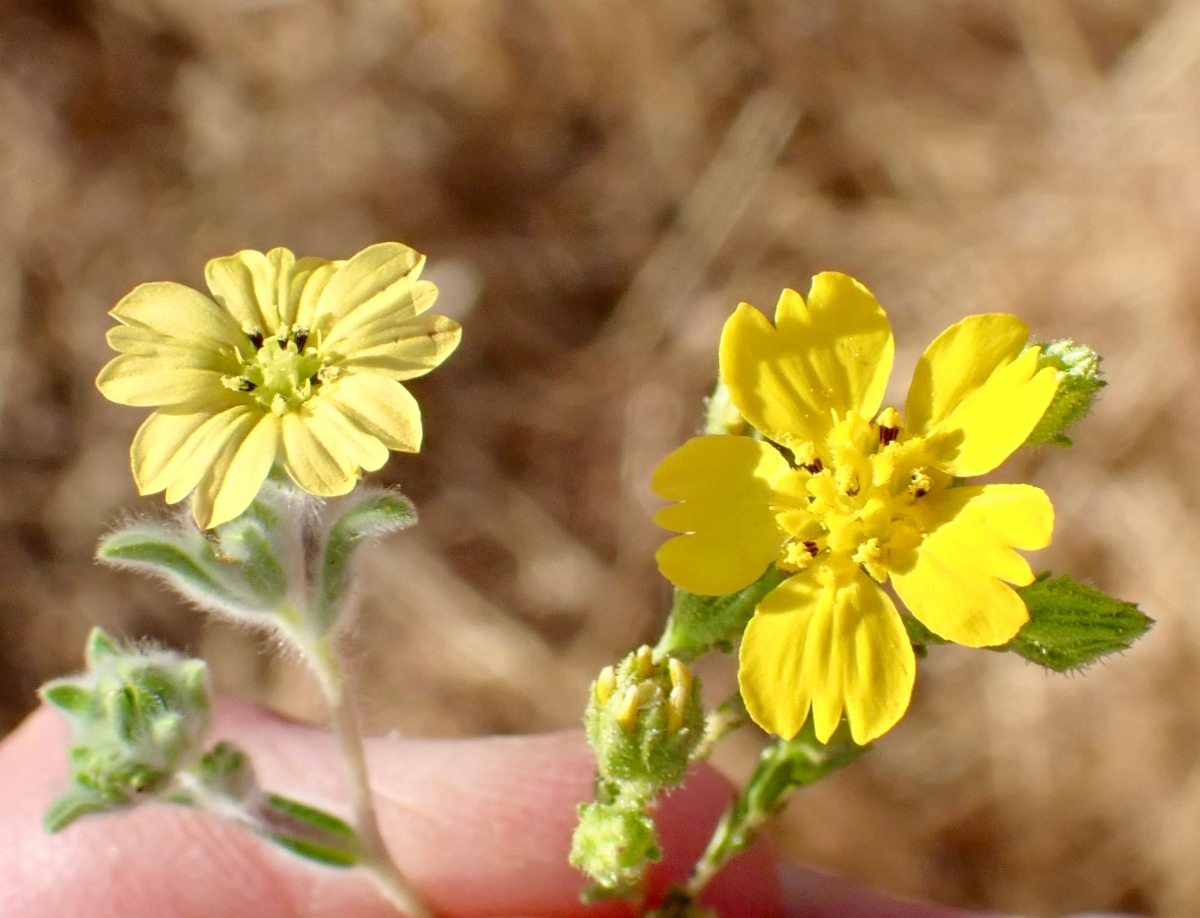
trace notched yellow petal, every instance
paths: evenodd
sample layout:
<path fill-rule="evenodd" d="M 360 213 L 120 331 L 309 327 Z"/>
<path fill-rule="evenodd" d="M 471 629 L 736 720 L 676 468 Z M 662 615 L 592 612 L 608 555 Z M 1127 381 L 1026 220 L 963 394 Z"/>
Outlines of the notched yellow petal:
<path fill-rule="evenodd" d="M 724 435 L 714 435 L 691 439 L 663 460 L 652 477 L 652 490 L 661 497 L 681 502 L 663 509 L 655 517 L 655 522 L 667 529 L 685 534 L 667 541 L 656 554 L 663 575 L 678 587 L 704 595 L 721 595 L 739 590 L 755 581 L 777 557 L 785 537 L 778 524 L 771 506 L 778 496 L 774 486 L 792 472 L 784 457 L 773 446 L 750 438 Z"/>
<path fill-rule="evenodd" d="M 775 326 L 749 304 L 741 304 L 726 324 L 720 344 L 721 377 L 741 415 L 771 439 L 792 448 L 811 442 L 821 447 L 835 421 L 854 411 L 871 418 L 878 409 L 893 362 L 894 342 L 886 314 L 863 284 L 843 274 L 825 272 L 814 277 L 808 304 L 793 290 L 784 290 L 777 306 Z"/>
<path fill-rule="evenodd" d="M 834 734 L 844 710 L 855 743 L 866 744 L 890 730 L 908 708 L 915 676 L 915 658 L 902 621 L 887 595 L 860 571 L 819 568 L 793 576 L 764 599 L 744 634 L 739 661 L 739 683 L 750 715 L 762 728 L 789 739 L 801 729 L 811 710 L 817 739 L 826 743 Z"/>

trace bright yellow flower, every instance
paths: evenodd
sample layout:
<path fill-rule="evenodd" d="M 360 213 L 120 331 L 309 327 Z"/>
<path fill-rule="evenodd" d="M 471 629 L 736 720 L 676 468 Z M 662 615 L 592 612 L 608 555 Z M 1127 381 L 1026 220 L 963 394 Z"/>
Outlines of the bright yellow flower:
<path fill-rule="evenodd" d="M 915 657 L 899 613 L 881 585 L 888 582 L 913 615 L 940 637 L 975 648 L 1004 644 L 1028 621 L 1026 606 L 1009 584 L 1026 585 L 1034 579 L 1028 563 L 1013 549 L 1036 550 L 1050 543 L 1054 511 L 1044 491 L 1024 484 L 960 485 L 957 480 L 990 472 L 1023 443 L 1056 394 L 1058 379 L 1054 369 L 1038 370 L 1038 348 L 1026 348 L 1028 328 L 1013 315 L 971 315 L 939 335 L 918 363 L 903 417 L 893 407 L 879 411 L 893 359 L 893 336 L 885 313 L 864 286 L 846 275 L 829 272 L 815 276 L 807 304 L 796 291 L 783 291 L 773 324 L 748 304 L 741 304 L 724 328 L 720 348 L 720 374 L 738 411 L 771 442 L 720 434 L 692 439 L 662 462 L 652 480 L 656 494 L 678 502 L 659 511 L 656 522 L 679 535 L 663 545 L 657 555 L 662 573 L 678 587 L 700 594 L 723 595 L 749 586 L 773 563 L 792 575 L 761 602 L 742 639 L 738 677 L 751 717 L 769 732 L 791 739 L 812 712 L 817 737 L 828 741 L 845 711 L 855 742 L 866 743 L 889 731 L 908 707 L 915 675 Z"/>
<path fill-rule="evenodd" d="M 193 514 L 204 529 L 238 517 L 252 502 L 277 459 L 298 486 L 317 496 L 348 493 L 364 470 L 375 471 L 385 463 L 391 450 L 418 452 L 423 437 L 419 407 L 401 382 L 430 372 L 454 350 L 462 333 L 458 324 L 445 316 L 426 314 L 438 294 L 434 284 L 419 279 L 425 258 L 403 244 L 383 243 L 368 247 L 347 261 L 300 258 L 280 247 L 265 254 L 249 250 L 208 262 L 205 274 L 213 299 L 178 283 L 144 283 L 121 300 L 111 313 L 121 324 L 109 331 L 108 342 L 120 354 L 101 370 L 96 385 L 112 401 L 133 406 L 159 406 L 139 428 L 131 448 L 133 475 L 142 495 L 165 491 L 169 504 L 193 494 Z"/>

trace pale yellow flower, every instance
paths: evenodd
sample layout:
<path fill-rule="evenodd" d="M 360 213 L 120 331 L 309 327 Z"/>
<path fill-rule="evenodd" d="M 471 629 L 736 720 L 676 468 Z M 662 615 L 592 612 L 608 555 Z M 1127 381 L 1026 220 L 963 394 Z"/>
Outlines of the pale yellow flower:
<path fill-rule="evenodd" d="M 351 491 L 363 471 L 379 470 L 393 450 L 417 452 L 423 433 L 418 404 L 401 382 L 429 373 L 455 349 L 462 333 L 457 322 L 427 312 L 438 294 L 434 284 L 419 279 L 425 257 L 397 242 L 369 246 L 345 262 L 301 257 L 281 247 L 265 253 L 249 250 L 208 262 L 205 274 L 213 298 L 171 281 L 141 284 L 110 312 L 121 324 L 109 331 L 108 342 L 119 354 L 97 375 L 97 387 L 111 401 L 134 406 L 158 406 L 135 435 L 131 451 L 133 475 L 142 495 L 166 491 L 166 501 L 173 504 L 192 494 L 195 521 L 205 529 L 237 517 L 250 505 L 277 459 L 298 487 L 317 496 L 336 496 Z"/>
<path fill-rule="evenodd" d="M 761 602 L 740 643 L 739 682 L 749 713 L 761 727 L 789 739 L 812 713 L 817 738 L 828 741 L 845 712 L 854 741 L 866 744 L 891 728 L 909 706 L 916 661 L 904 624 L 883 584 L 889 583 L 911 613 L 936 635 L 975 648 L 1008 642 L 1029 618 L 1025 603 L 1013 589 L 1034 579 L 1028 563 L 1013 549 L 1040 549 L 1050 542 L 1054 509 L 1041 489 L 1021 484 L 962 485 L 960 480 L 988 473 L 1023 444 L 1050 404 L 1058 384 L 1056 370 L 1039 368 L 1039 348 L 1026 346 L 1029 329 L 1013 315 L 971 315 L 942 333 L 919 360 L 903 416 L 895 408 L 880 409 L 895 350 L 886 314 L 865 287 L 845 275 L 829 272 L 815 276 L 808 301 L 789 289 L 780 298 L 774 322 L 743 303 L 724 327 L 720 350 L 721 377 L 737 410 L 766 440 L 720 434 L 692 439 L 665 459 L 654 475 L 654 491 L 675 503 L 658 512 L 657 523 L 680 534 L 658 550 L 659 569 L 676 585 L 694 593 L 720 595 L 742 590 L 773 564 L 790 576 Z"/>

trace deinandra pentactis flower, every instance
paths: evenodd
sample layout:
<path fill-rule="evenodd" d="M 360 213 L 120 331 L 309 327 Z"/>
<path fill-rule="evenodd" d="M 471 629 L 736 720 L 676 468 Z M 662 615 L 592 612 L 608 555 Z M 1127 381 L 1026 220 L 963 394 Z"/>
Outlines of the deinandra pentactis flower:
<path fill-rule="evenodd" d="M 961 481 L 993 470 L 1024 443 L 1054 397 L 1059 377 L 1053 368 L 1038 369 L 1039 348 L 1027 347 L 1028 327 L 1013 315 L 991 314 L 966 317 L 937 337 L 918 362 L 903 415 L 893 408 L 880 409 L 895 353 L 892 332 L 884 311 L 866 287 L 846 275 L 827 271 L 814 278 L 808 301 L 786 289 L 778 302 L 774 324 L 748 304 L 741 304 L 725 325 L 720 344 L 720 374 L 738 411 L 764 438 L 713 434 L 692 439 L 661 462 L 652 481 L 657 495 L 678 502 L 658 512 L 656 522 L 681 535 L 667 541 L 656 555 L 663 574 L 680 589 L 720 596 L 744 589 L 773 565 L 789 576 L 760 603 L 740 642 L 739 685 L 751 718 L 769 732 L 791 739 L 812 713 L 817 739 L 828 741 L 845 712 L 854 741 L 863 745 L 888 731 L 908 708 L 915 676 L 915 656 L 899 612 L 882 585 L 889 584 L 911 614 L 941 638 L 976 648 L 1008 643 L 1029 617 L 1015 589 L 1034 580 L 1028 562 L 1014 550 L 1043 549 L 1051 539 L 1054 509 L 1043 490 L 1024 484 L 971 485 Z"/>
<path fill-rule="evenodd" d="M 157 408 L 137 431 L 131 450 L 133 474 L 140 494 L 165 493 L 170 504 L 192 495 L 196 523 L 205 529 L 235 518 L 250 505 L 276 461 L 299 487 L 316 496 L 335 496 L 351 491 L 363 471 L 378 470 L 393 451 L 418 452 L 423 435 L 419 407 L 402 382 L 426 374 L 446 359 L 460 341 L 461 327 L 449 318 L 427 312 L 438 294 L 434 284 L 419 279 L 425 257 L 399 243 L 380 243 L 342 261 L 297 257 L 282 247 L 265 253 L 249 250 L 209 261 L 204 274 L 213 298 L 174 282 L 140 284 L 110 311 L 120 324 L 108 332 L 108 344 L 120 354 L 102 369 L 95 383 L 114 403 Z"/>

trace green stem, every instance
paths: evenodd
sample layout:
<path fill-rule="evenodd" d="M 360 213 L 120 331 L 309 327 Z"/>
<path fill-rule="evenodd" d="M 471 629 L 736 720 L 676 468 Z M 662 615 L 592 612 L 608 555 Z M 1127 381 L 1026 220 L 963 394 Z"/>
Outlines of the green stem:
<path fill-rule="evenodd" d="M 704 736 L 690 757 L 694 761 L 707 759 L 718 741 L 748 723 L 749 719 L 740 691 L 735 693 L 706 715 Z"/>
<path fill-rule="evenodd" d="M 356 711 L 346 689 L 344 672 L 341 660 L 328 636 L 318 640 L 309 657 L 315 668 L 329 704 L 333 728 L 337 736 L 351 794 L 355 828 L 361 848 L 360 866 L 368 872 L 391 903 L 414 918 L 433 918 L 433 914 L 400 870 L 388 851 L 380 830 L 367 770 L 365 752 Z"/>
<path fill-rule="evenodd" d="M 747 848 L 757 837 L 765 821 L 783 806 L 791 792 L 797 788 L 814 782 L 851 762 L 867 748 L 854 744 L 843 724 L 828 744 L 819 743 L 814 735 L 811 717 L 800 733 L 792 740 L 777 740 L 764 750 L 757 767 L 745 789 L 734 801 L 717 826 L 706 850 L 694 869 L 686 887 L 687 895 L 694 901 L 713 877 L 733 856 Z"/>

